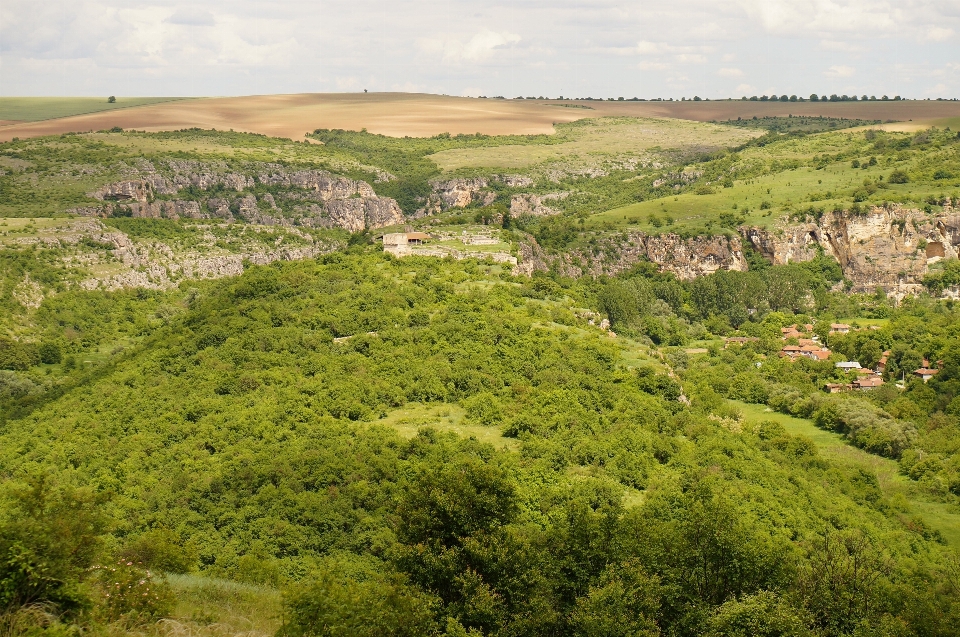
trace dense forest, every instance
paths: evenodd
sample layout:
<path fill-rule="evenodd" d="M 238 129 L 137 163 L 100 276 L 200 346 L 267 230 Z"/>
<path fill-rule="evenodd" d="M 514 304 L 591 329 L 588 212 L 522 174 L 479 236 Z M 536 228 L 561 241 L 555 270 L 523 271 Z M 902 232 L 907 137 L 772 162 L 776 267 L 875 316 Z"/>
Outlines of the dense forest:
<path fill-rule="evenodd" d="M 845 295 L 836 264 L 825 257 L 806 264 L 716 274 L 686 283 L 642 265 L 614 279 L 513 278 L 491 263 L 414 258 L 398 261 L 360 242 L 347 251 L 306 261 L 249 267 L 238 279 L 194 281 L 169 291 L 67 292 L 46 300 L 31 320 L 38 347 L 3 341 L 0 542 L 0 622 L 9 635 L 169 631 L 190 582 L 201 580 L 284 592 L 273 613 L 282 635 L 951 635 L 960 621 L 960 563 L 954 545 L 915 507 L 929 501 L 953 511 L 960 496 L 957 319 L 953 305 L 923 297 L 895 306 L 884 297 Z M 821 384 L 843 373 L 830 363 L 778 359 L 782 327 L 845 316 L 875 317 L 884 327 L 829 338 L 834 352 L 865 363 L 889 349 L 891 379 L 924 357 L 944 362 L 933 381 L 908 380 L 905 388 L 835 396 L 822 393 Z M 739 405 L 746 403 L 808 419 L 867 451 L 897 461 L 913 499 L 890 493 L 871 470 L 825 455 L 812 438 L 790 432 L 775 418 L 747 419 Z M 218 623 L 209 603 L 185 625 L 204 630 Z M 94 345 L 124 343 L 99 359 L 85 355 Z M 743 346 L 724 348 L 721 336 L 756 337 Z M 610 319 L 616 338 L 595 327 L 601 315 Z M 407 421 L 395 418 L 403 410 L 424 416 Z"/>

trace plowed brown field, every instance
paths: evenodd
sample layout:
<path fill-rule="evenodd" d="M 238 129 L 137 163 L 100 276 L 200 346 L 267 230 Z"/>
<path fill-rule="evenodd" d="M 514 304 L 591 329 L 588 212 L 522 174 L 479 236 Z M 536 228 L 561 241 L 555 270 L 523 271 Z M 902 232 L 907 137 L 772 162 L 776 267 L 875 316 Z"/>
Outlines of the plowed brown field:
<path fill-rule="evenodd" d="M 125 129 L 156 131 L 194 128 L 244 131 L 302 140 L 304 133 L 319 128 L 361 129 L 392 136 L 428 136 L 440 133 L 528 134 L 553 133 L 553 123 L 568 122 L 587 117 L 618 116 L 663 117 L 703 121 L 769 116 L 804 115 L 921 122 L 960 117 L 960 102 L 916 101 L 885 102 L 803 103 L 725 101 L 681 102 L 588 102 L 480 99 L 406 93 L 373 93 L 369 94 L 303 94 L 214 98 L 180 101 L 43 121 L 0 126 L 0 141 L 65 133 L 103 130 L 118 126 Z M 562 104 L 584 106 L 590 108 L 569 108 Z"/>

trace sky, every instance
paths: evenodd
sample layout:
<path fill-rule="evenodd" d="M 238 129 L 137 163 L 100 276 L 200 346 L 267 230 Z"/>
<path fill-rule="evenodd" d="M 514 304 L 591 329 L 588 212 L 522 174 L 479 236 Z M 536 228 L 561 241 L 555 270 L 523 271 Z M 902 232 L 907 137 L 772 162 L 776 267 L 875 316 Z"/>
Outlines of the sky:
<path fill-rule="evenodd" d="M 0 96 L 208 96 L 313 92 L 398 91 L 474 96 L 723 98 L 768 94 L 900 95 L 911 98 L 960 97 L 960 0 L 652 0 L 625 2 L 598 0 L 447 0 L 275 0 L 268 2 L 245 0 L 0 0 Z"/>

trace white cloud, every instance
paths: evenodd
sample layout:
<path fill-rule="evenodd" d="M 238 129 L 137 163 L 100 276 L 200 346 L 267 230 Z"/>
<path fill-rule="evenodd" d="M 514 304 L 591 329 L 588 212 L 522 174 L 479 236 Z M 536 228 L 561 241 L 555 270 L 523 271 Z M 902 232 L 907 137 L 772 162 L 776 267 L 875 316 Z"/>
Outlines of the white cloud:
<path fill-rule="evenodd" d="M 204 9 L 195 7 L 178 8 L 171 16 L 166 19 L 166 22 L 173 24 L 196 26 L 213 26 L 216 22 L 213 14 Z"/>
<path fill-rule="evenodd" d="M 951 0 L 672 0 L 668 3 L 625 3 L 613 0 L 528 0 L 512 3 L 491 3 L 478 0 L 400 0 L 391 4 L 378 0 L 278 0 L 268 4 L 253 0 L 0 0 L 0 95 L 76 94 L 211 95 L 369 89 L 374 92 L 405 87 L 454 94 L 480 87 L 488 95 L 681 96 L 670 84 L 683 83 L 684 93 L 725 97 L 733 81 L 748 86 L 737 93 L 759 94 L 759 86 L 777 86 L 780 91 L 796 94 L 850 92 L 847 78 L 854 72 L 858 93 L 919 95 L 924 87 L 943 81 L 952 97 L 960 97 L 960 76 L 945 66 L 945 60 L 958 61 L 949 44 L 960 32 L 960 1 Z M 343 78 L 362 78 L 361 85 L 343 84 Z"/>
<path fill-rule="evenodd" d="M 453 63 L 482 61 L 492 56 L 498 49 L 502 49 L 521 41 L 521 37 L 517 34 L 508 32 L 496 32 L 488 30 L 482 30 L 473 36 L 467 41 L 452 39 L 441 40 L 437 39 L 421 39 L 419 43 L 422 50 L 429 53 L 441 54 L 444 61 Z"/>
<path fill-rule="evenodd" d="M 735 93 L 739 93 L 744 94 L 753 93 L 756 91 L 756 87 L 746 83 L 742 83 L 735 88 Z"/>
<path fill-rule="evenodd" d="M 861 33 L 892 32 L 903 26 L 902 13 L 910 13 L 909 7 L 905 10 L 900 6 L 879 0 L 736 0 L 747 15 L 769 32 L 787 34 L 794 36 L 804 32 L 819 35 L 826 33 Z M 902 4 L 909 5 L 909 1 Z"/>
<path fill-rule="evenodd" d="M 846 41 L 826 40 L 820 40 L 820 47 L 824 50 L 830 51 L 851 52 L 860 52 L 864 50 L 863 46 Z"/>
<path fill-rule="evenodd" d="M 852 67 L 843 65 L 833 65 L 823 74 L 829 77 L 852 77 L 857 69 Z"/>
<path fill-rule="evenodd" d="M 635 49 L 638 54 L 656 54 L 663 51 L 664 46 L 665 45 L 647 41 L 639 41 Z"/>
<path fill-rule="evenodd" d="M 722 68 L 717 71 L 717 75 L 721 77 L 736 78 L 742 77 L 744 75 L 743 71 L 737 68 Z"/>
<path fill-rule="evenodd" d="M 954 35 L 953 29 L 949 28 L 934 27 L 927 33 L 927 37 L 932 41 L 938 42 L 947 40 Z"/>

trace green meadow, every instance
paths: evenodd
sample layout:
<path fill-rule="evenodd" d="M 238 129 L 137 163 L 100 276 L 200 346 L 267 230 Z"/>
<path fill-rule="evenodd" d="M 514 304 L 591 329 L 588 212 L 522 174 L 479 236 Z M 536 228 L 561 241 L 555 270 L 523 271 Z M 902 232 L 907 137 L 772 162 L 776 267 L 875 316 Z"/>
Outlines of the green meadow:
<path fill-rule="evenodd" d="M 85 97 L 0 97 L 0 120 L 32 122 L 111 110 L 156 104 L 191 98 L 169 97 L 117 97 L 115 102 L 109 104 L 107 96 L 101 98 Z"/>

